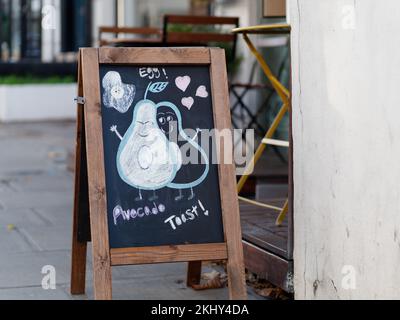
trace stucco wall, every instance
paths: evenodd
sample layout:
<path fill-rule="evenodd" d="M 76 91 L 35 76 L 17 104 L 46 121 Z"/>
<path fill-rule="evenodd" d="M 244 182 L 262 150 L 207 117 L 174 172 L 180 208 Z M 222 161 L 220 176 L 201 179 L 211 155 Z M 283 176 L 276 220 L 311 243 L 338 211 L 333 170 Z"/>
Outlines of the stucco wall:
<path fill-rule="evenodd" d="M 73 100 L 76 95 L 76 84 L 42 84 L 20 85 L 0 85 L 0 122 L 15 122 L 32 121 L 76 119 L 76 104 Z"/>
<path fill-rule="evenodd" d="M 400 33 L 400 2 L 396 0 L 290 0 L 290 21 L 292 26 L 294 170 L 294 217 L 295 229 L 294 246 L 296 299 L 340 298 L 400 298 L 400 173 L 399 169 L 400 157 L 400 43 L 397 38 Z"/>

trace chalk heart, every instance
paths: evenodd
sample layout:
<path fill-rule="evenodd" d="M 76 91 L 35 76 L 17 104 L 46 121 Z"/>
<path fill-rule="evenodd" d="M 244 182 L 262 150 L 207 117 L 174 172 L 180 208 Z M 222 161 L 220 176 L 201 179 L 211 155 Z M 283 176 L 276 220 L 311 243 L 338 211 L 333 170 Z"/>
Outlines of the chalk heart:
<path fill-rule="evenodd" d="M 205 86 L 201 86 L 197 89 L 196 94 L 196 96 L 203 98 L 207 98 L 208 97 L 208 93 L 206 88 Z"/>
<path fill-rule="evenodd" d="M 175 83 L 178 88 L 184 92 L 185 92 L 188 87 L 189 86 L 191 82 L 191 78 L 188 76 L 185 76 L 181 77 L 177 77 L 175 81 Z"/>
<path fill-rule="evenodd" d="M 182 105 L 186 107 L 189 111 L 191 109 L 194 103 L 194 99 L 191 97 L 185 97 L 187 98 L 183 98 L 181 102 L 182 102 Z"/>

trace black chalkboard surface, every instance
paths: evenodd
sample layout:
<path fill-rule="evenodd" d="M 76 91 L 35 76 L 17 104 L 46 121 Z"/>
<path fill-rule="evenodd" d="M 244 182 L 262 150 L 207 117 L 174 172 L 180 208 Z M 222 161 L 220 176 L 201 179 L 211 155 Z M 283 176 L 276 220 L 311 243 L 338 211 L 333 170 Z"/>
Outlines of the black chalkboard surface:
<path fill-rule="evenodd" d="M 204 139 L 208 139 L 211 147 L 211 138 L 204 137 L 203 133 L 214 128 L 213 112 L 209 66 L 186 65 L 182 66 L 155 66 L 117 65 L 100 65 L 101 104 L 107 203 L 107 211 L 110 248 L 121 248 L 172 245 L 216 243 L 224 242 L 218 171 L 218 164 L 211 164 L 214 151 L 212 147 L 204 151 Z M 187 163 L 184 156 L 190 153 L 197 158 L 198 163 Z M 169 159 L 169 163 L 165 166 L 165 159 Z"/>

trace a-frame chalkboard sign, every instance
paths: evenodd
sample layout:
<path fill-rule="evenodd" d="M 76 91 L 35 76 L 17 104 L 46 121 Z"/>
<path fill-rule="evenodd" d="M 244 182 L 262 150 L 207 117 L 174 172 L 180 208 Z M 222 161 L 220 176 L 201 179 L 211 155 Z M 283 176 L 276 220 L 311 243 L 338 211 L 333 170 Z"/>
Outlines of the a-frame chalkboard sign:
<path fill-rule="evenodd" d="M 112 299 L 111 266 L 179 262 L 189 262 L 187 281 L 188 287 L 200 282 L 201 261 L 227 260 L 228 284 L 231 299 L 246 299 L 246 294 L 240 222 L 234 165 L 212 161 L 214 153 L 225 152 L 212 147 L 205 152 L 203 131 L 231 129 L 225 56 L 223 49 L 213 48 L 86 48 L 79 51 L 78 103 L 75 190 L 73 225 L 71 294 L 83 294 L 85 290 L 86 256 L 87 242 L 92 241 L 94 299 Z M 193 153 L 199 162 L 182 161 L 186 153 Z"/>

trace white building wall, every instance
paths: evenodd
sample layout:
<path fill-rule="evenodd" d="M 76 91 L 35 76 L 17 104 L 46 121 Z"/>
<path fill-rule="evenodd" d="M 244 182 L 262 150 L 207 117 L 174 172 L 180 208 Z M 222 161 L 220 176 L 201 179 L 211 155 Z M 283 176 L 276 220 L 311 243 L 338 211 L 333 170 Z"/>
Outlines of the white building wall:
<path fill-rule="evenodd" d="M 251 0 L 243 0 L 239 1 L 216 1 L 215 10 L 215 16 L 223 16 L 240 17 L 240 26 L 242 27 L 256 25 L 262 16 L 262 12 L 257 12 L 258 5 L 257 1 Z M 240 70 L 237 72 L 236 81 L 246 83 L 248 82 L 252 65 L 255 60 L 252 54 L 245 43 L 241 34 L 238 37 L 237 50 L 236 55 L 243 58 L 242 62 L 240 66 Z"/>
<path fill-rule="evenodd" d="M 161 2 L 158 0 L 136 0 L 137 7 L 136 5 L 137 22 L 139 25 L 156 27 L 163 28 L 163 16 L 166 14 L 188 14 L 190 10 L 190 4 L 188 0 L 164 0 Z"/>
<path fill-rule="evenodd" d="M 119 26 L 136 27 L 149 26 L 162 28 L 163 24 L 163 14 L 187 14 L 189 11 L 189 1 L 175 0 L 163 0 L 162 2 L 158 0 L 118 0 L 120 12 L 116 12 L 115 4 L 114 0 L 93 0 L 93 45 L 98 45 L 98 31 L 100 26 L 115 26 L 118 17 Z M 104 35 L 105 38 L 109 37 L 112 38 L 112 34 Z"/>
<path fill-rule="evenodd" d="M 114 0 L 92 0 L 92 39 L 93 37 L 92 46 L 98 46 L 98 34 L 100 26 L 115 26 L 117 13 L 116 12 L 115 4 Z M 109 35 L 104 35 L 104 39 L 108 36 L 112 38 L 114 36 L 111 34 Z"/>
<path fill-rule="evenodd" d="M 124 6 L 125 10 L 124 17 L 125 25 L 131 27 L 137 27 L 141 25 L 138 21 L 137 6 L 138 0 L 125 0 L 125 2 Z"/>
<path fill-rule="evenodd" d="M 290 20 L 292 25 L 293 115 L 294 155 L 294 244 L 295 290 L 297 299 L 400 299 L 400 172 L 398 168 L 400 161 L 400 94 L 398 88 L 400 81 L 400 45 L 395 36 L 400 33 L 400 2 L 396 0 L 291 0 Z"/>
<path fill-rule="evenodd" d="M 43 0 L 42 9 L 42 62 L 52 62 L 61 49 L 61 0 Z"/>

